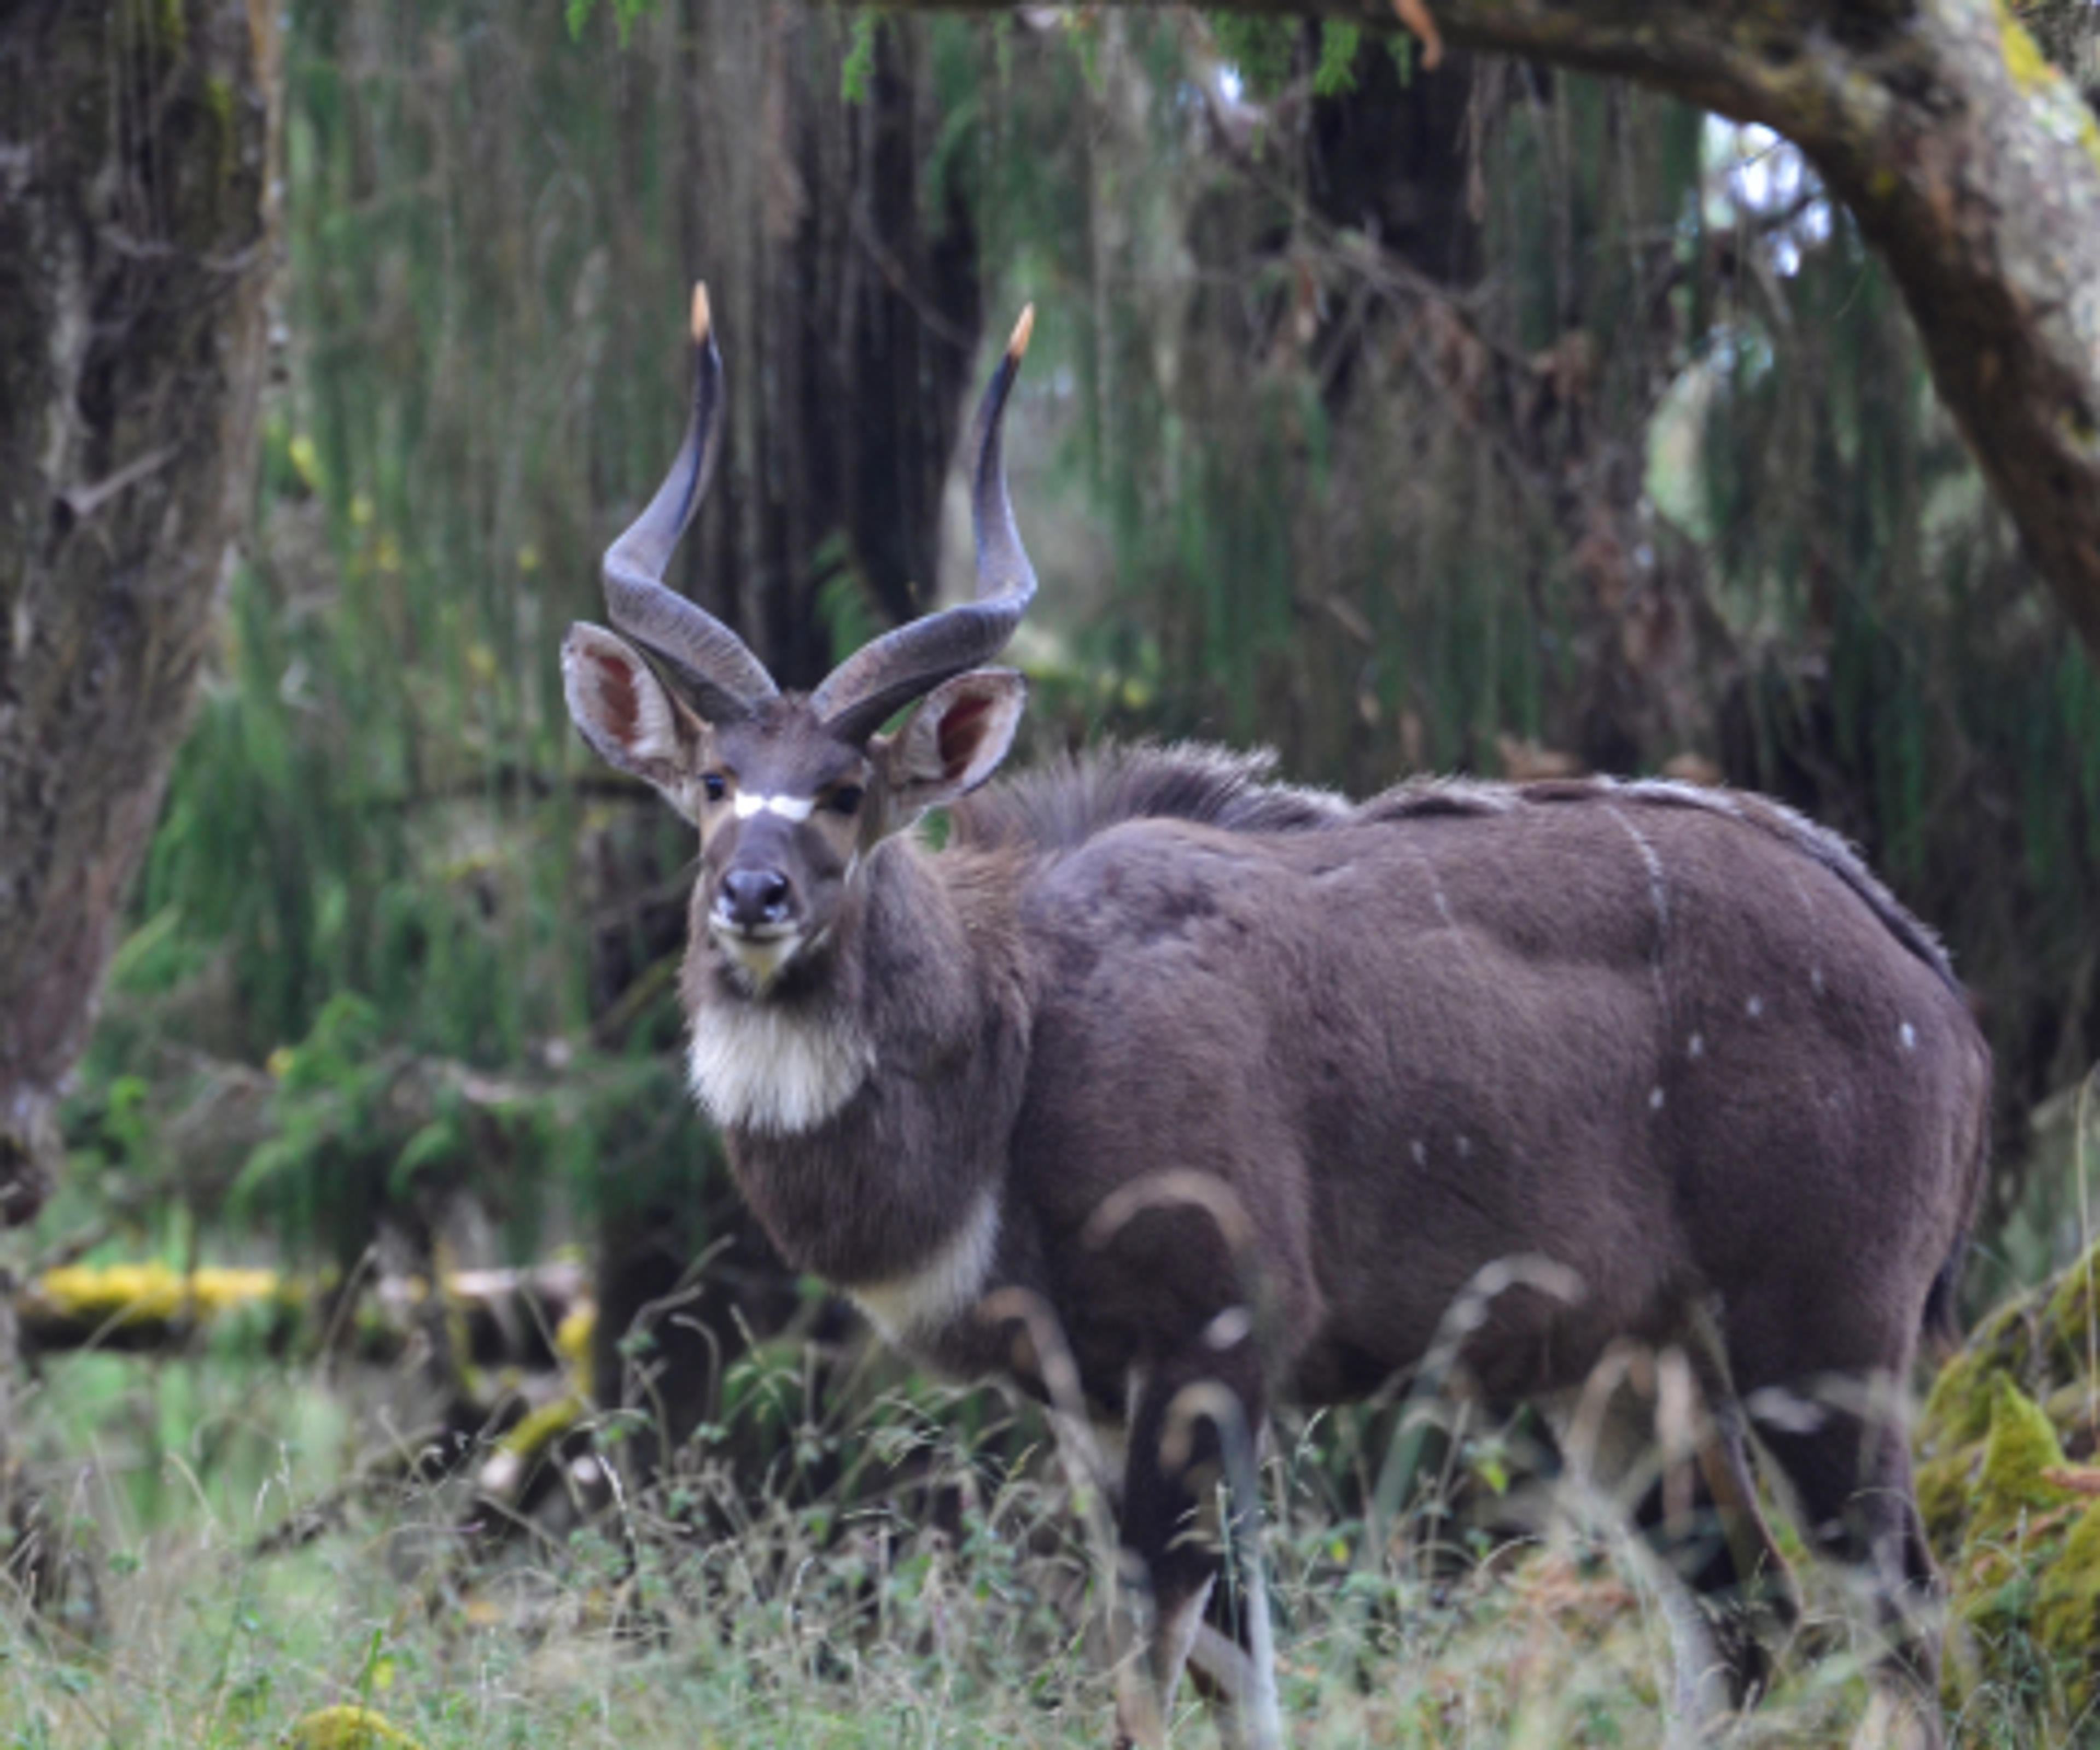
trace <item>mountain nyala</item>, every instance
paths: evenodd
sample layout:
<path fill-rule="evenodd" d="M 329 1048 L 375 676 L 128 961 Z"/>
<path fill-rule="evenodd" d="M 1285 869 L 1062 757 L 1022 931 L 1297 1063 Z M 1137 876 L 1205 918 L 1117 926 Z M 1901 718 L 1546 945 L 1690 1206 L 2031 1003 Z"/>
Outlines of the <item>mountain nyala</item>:
<path fill-rule="evenodd" d="M 1000 428 L 1031 326 L 1025 313 L 979 408 L 971 452 L 975 596 L 879 636 L 807 693 L 781 690 L 736 633 L 661 580 L 718 453 L 722 372 L 703 289 L 692 304 L 696 380 L 684 440 L 661 487 L 602 564 L 610 630 L 575 625 L 562 650 L 568 707 L 592 747 L 657 789 L 700 838 L 682 982 L 693 1089 L 722 1130 L 736 1184 L 788 1263 L 837 1285 L 889 1340 L 937 1370 L 1005 1376 L 1076 1424 L 1114 1431 L 1119 1567 L 1145 1580 L 1117 1720 L 1124 1741 L 1157 1741 L 1167 1699 L 1192 1665 L 1229 1739 L 1273 1747 L 1283 1739 L 1255 1530 L 1256 1456 L 1272 1403 L 1331 1404 L 1396 1388 L 1433 1351 L 1485 1406 L 1539 1405 L 1569 1461 L 1610 1476 L 1674 1571 L 1706 1707 L 1740 1705 L 1758 1692 L 1794 1594 L 1759 1506 L 1759 1472 L 1780 1481 L 1811 1545 L 1853 1571 L 1879 1624 L 1876 1707 L 1911 1743 L 1937 1743 L 1936 1581 L 1913 1492 L 1902 1400 L 1921 1334 L 1945 1319 L 1985 1169 L 1989 1056 L 1942 949 L 1836 836 L 1760 796 L 1659 781 L 1407 782 L 1363 802 L 1273 782 L 1266 758 L 1193 746 L 1108 749 L 990 786 L 1024 712 L 1024 677 L 994 665 L 1037 588 L 1008 499 Z M 951 823 L 938 851 L 914 827 L 936 808 Z"/>

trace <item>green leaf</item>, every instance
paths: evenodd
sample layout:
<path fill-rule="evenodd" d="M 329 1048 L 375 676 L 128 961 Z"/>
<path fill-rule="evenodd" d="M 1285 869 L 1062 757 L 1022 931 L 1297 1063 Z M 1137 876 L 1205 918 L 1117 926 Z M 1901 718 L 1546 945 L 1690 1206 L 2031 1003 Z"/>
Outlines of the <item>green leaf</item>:
<path fill-rule="evenodd" d="M 1360 25 L 1330 19 L 1322 24 L 1320 60 L 1313 76 L 1313 89 L 1317 96 L 1331 97 L 1354 90 L 1357 83 L 1353 67 L 1361 42 L 1362 33 Z"/>
<path fill-rule="evenodd" d="M 840 68 L 840 92 L 845 102 L 856 105 L 866 103 L 875 63 L 876 40 L 880 15 L 873 7 L 859 8 L 851 20 L 851 41 Z"/>

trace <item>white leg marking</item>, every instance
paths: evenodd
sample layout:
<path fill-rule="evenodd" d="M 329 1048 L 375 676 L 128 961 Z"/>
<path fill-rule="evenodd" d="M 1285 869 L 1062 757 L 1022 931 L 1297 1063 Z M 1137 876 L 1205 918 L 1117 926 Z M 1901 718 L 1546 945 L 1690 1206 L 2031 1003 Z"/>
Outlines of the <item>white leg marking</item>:
<path fill-rule="evenodd" d="M 1894 1682 L 1877 1675 L 1865 1714 L 1851 1740 L 1851 1750 L 1937 1750 L 1943 1740 L 1939 1730 L 1928 1718 L 1918 1699 Z"/>
<path fill-rule="evenodd" d="M 1172 1617 L 1158 1624 L 1154 1660 L 1162 1711 L 1171 1717 L 1173 1698 L 1203 1624 L 1202 1616 L 1215 1584 L 1215 1575 L 1206 1579 L 1199 1590 L 1184 1602 Z"/>
<path fill-rule="evenodd" d="M 778 1135 L 810 1130 L 833 1115 L 854 1095 L 874 1067 L 873 1047 L 851 1023 L 810 1018 L 762 1003 L 712 1001 L 704 1003 L 695 1018 L 689 1054 L 689 1074 L 694 1091 L 718 1125 Z"/>
<path fill-rule="evenodd" d="M 1217 1721 L 1220 1738 L 1227 1746 L 1246 1746 L 1248 1750 L 1281 1750 L 1286 1741 L 1276 1682 L 1273 1634 L 1266 1597 L 1264 1566 L 1257 1552 L 1247 1556 L 1246 1587 L 1242 1606 L 1247 1614 L 1248 1646 L 1244 1648 L 1209 1624 L 1198 1621 L 1187 1653 L 1188 1661 L 1217 1688 L 1221 1698 Z"/>
<path fill-rule="evenodd" d="M 1000 1228 L 1000 1204 L 995 1191 L 982 1191 L 968 1214 L 918 1267 L 902 1276 L 876 1283 L 845 1285 L 847 1292 L 887 1340 L 903 1344 L 915 1336 L 929 1335 L 970 1309 L 983 1296 L 995 1259 Z"/>
<path fill-rule="evenodd" d="M 1245 1555 L 1249 1580 L 1246 1606 L 1248 1616 L 1249 1661 L 1252 1668 L 1252 1686 L 1243 1709 L 1246 1739 L 1254 1750 L 1281 1750 L 1284 1739 L 1276 1676 L 1273 1630 L 1266 1593 L 1265 1569 L 1257 1530 Z"/>
<path fill-rule="evenodd" d="M 1673 1674 L 1665 1741 L 1673 1745 L 1696 1745 L 1707 1741 L 1714 1726 L 1731 1714 L 1725 1666 L 1711 1629 L 1696 1605 L 1688 1586 L 1643 1549 L 1636 1556 L 1653 1580 L 1670 1644 Z"/>

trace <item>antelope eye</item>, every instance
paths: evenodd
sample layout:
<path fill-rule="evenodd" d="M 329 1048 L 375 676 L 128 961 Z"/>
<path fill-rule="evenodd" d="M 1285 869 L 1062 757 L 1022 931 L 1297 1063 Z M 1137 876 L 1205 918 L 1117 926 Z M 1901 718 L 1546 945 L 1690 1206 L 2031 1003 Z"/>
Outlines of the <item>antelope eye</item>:
<path fill-rule="evenodd" d="M 726 781 L 720 773 L 710 771 L 702 774 L 701 783 L 705 799 L 710 803 L 719 803 L 726 798 L 727 788 Z"/>
<path fill-rule="evenodd" d="M 828 810 L 849 818 L 858 813 L 863 799 L 864 791 L 858 786 L 842 785 L 829 791 L 824 800 L 824 805 Z"/>

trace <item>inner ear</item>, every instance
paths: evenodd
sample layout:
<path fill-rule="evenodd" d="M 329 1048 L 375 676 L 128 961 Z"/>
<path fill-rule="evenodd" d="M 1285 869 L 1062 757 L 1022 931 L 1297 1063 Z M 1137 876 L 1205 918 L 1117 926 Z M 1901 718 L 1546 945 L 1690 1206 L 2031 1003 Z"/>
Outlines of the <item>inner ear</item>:
<path fill-rule="evenodd" d="M 958 782 L 963 778 L 989 729 L 993 701 L 981 694 L 973 694 L 961 699 L 940 717 L 936 730 L 942 777 L 946 782 Z"/>
<path fill-rule="evenodd" d="M 871 752 L 885 772 L 898 813 L 905 818 L 957 799 L 987 779 L 1010 749 L 1026 703 L 1026 683 L 1019 672 L 986 668 L 954 677 L 931 692 L 895 735 L 871 745 Z"/>
<path fill-rule="evenodd" d="M 683 787 L 694 767 L 704 730 L 697 718 L 665 689 L 638 653 L 624 640 L 595 626 L 572 625 L 562 645 L 562 659 L 565 694 L 572 718 L 593 747 L 610 763 L 645 779 L 683 810 Z"/>

